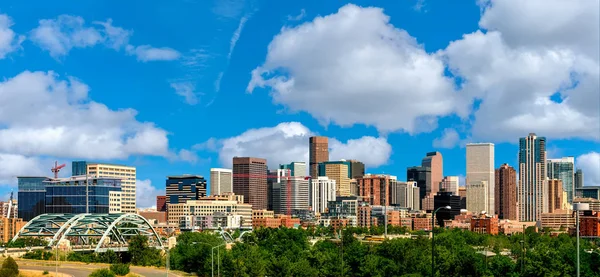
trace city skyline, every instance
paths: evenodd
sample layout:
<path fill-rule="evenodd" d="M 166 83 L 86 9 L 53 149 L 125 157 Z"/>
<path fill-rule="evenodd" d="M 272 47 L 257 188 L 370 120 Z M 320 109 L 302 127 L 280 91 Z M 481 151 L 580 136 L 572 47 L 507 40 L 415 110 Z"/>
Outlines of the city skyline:
<path fill-rule="evenodd" d="M 443 176 L 458 176 L 463 186 L 467 174 L 466 143 L 494 143 L 493 170 L 505 163 L 519 171 L 519 139 L 533 133 L 546 138 L 547 159 L 574 158 L 574 170 L 583 169 L 585 186 L 600 185 L 600 131 L 598 65 L 598 26 L 590 27 L 572 18 L 598 18 L 598 1 L 590 1 L 576 9 L 535 9 L 545 1 L 526 6 L 495 1 L 468 1 L 457 3 L 427 1 L 418 9 L 416 0 L 399 3 L 356 1 L 352 3 L 275 3 L 250 1 L 178 2 L 166 9 L 156 6 L 141 7 L 125 2 L 117 12 L 112 1 L 68 6 L 42 2 L 33 10 L 19 0 L 0 5 L 0 33 L 9 34 L 0 40 L 0 190 L 6 201 L 11 190 L 16 192 L 17 176 L 50 176 L 54 161 L 67 164 L 58 176 L 70 176 L 72 160 L 133 166 L 136 170 L 135 190 L 138 208 L 156 205 L 156 195 L 164 195 L 166 176 L 186 174 L 202 175 L 210 185 L 210 168 L 232 169 L 233 156 L 265 158 L 271 171 L 291 162 L 304 162 L 310 167 L 308 140 L 312 136 L 328 137 L 329 161 L 356 160 L 365 163 L 365 173 L 394 175 L 405 182 L 407 167 L 420 165 L 427 153 L 439 151 L 443 157 Z M 537 33 L 548 18 L 561 18 L 559 25 Z M 508 19 L 523 11 L 537 14 L 526 21 Z M 410 60 L 423 60 L 416 70 Z M 316 68 L 323 74 L 319 79 L 311 73 Z M 351 53 L 365 53 L 367 61 Z M 85 40 L 78 40 L 76 33 L 87 35 Z M 323 23 L 323 29 L 314 28 L 317 21 Z M 495 69 L 486 65 L 495 63 L 502 65 Z M 524 58 L 531 54 L 539 63 Z M 380 72 L 393 72 L 390 79 Z M 336 36 L 338 40 L 321 39 Z"/>

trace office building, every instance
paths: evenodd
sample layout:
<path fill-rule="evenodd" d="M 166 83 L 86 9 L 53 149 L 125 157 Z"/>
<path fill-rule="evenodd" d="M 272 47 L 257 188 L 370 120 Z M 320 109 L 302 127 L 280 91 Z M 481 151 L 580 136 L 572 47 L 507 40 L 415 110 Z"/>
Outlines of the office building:
<path fill-rule="evenodd" d="M 466 198 L 467 194 L 466 189 L 466 187 L 459 187 L 459 195 L 461 199 L 461 209 L 467 209 Z"/>
<path fill-rule="evenodd" d="M 354 216 L 355 218 L 357 215 L 359 202 L 359 198 L 355 196 L 341 197 L 343 196 L 336 196 L 336 201 L 329 201 L 327 205 L 327 216 L 331 218 L 333 217 L 346 218 Z"/>
<path fill-rule="evenodd" d="M 172 204 L 185 203 L 190 200 L 197 200 L 207 195 L 206 190 L 206 185 L 207 183 L 203 176 L 195 175 L 180 175 L 178 176 L 168 176 L 166 182 L 166 201 L 167 205 Z"/>
<path fill-rule="evenodd" d="M 17 218 L 18 216 L 18 204 L 17 200 L 13 199 L 12 198 L 12 192 L 11 194 L 11 198 L 7 201 L 6 202 L 0 201 L 0 217 Z"/>
<path fill-rule="evenodd" d="M 122 192 L 118 190 L 112 190 L 114 191 L 109 191 L 109 213 L 122 213 L 122 208 L 121 204 L 122 196 Z"/>
<path fill-rule="evenodd" d="M 250 157 L 233 157 L 233 190 L 235 194 L 244 196 L 244 203 L 251 204 L 253 209 L 267 209 L 268 205 L 267 174 L 267 160 L 265 159 Z"/>
<path fill-rule="evenodd" d="M 111 203 L 111 198 L 114 202 L 116 196 L 110 197 L 111 192 L 121 192 L 121 178 L 97 177 L 88 177 L 80 175 L 67 178 L 48 179 L 43 182 L 46 190 L 45 195 L 45 213 L 72 213 L 76 214 L 83 213 L 88 213 L 109 214 L 111 205 L 116 206 L 116 203 Z M 122 203 L 120 199 L 117 200 Z"/>
<path fill-rule="evenodd" d="M 277 174 L 278 178 L 277 182 L 273 184 L 272 196 L 273 200 L 273 209 L 276 214 L 282 214 L 291 215 L 293 211 L 308 210 L 309 206 L 309 179 L 304 177 L 296 177 L 287 175 L 291 172 L 287 169 L 279 169 Z M 289 202 L 289 211 L 288 208 L 288 200 Z M 288 198 L 288 191 L 290 194 Z M 288 186 L 290 186 L 289 191 Z"/>
<path fill-rule="evenodd" d="M 563 210 L 563 188 L 562 181 L 558 179 L 552 179 L 547 181 L 548 183 L 548 192 L 547 196 L 548 206 L 548 213 L 553 213 L 557 210 Z"/>
<path fill-rule="evenodd" d="M 267 210 L 272 211 L 274 210 L 274 201 L 273 196 L 275 193 L 278 194 L 280 193 L 278 191 L 274 191 L 274 189 L 279 189 L 279 185 L 277 188 L 274 188 L 274 183 L 275 185 L 278 181 L 278 175 L 277 177 L 278 171 L 276 170 L 269 170 L 268 168 L 267 173 Z M 277 206 L 279 205 L 278 203 Z"/>
<path fill-rule="evenodd" d="M 517 199 L 519 207 L 519 221 L 539 221 L 539 215 L 548 211 L 548 203 L 545 194 L 547 193 L 546 170 L 546 141 L 545 137 L 538 137 L 535 133 L 531 133 L 526 137 L 520 138 L 519 143 L 519 176 L 518 197 Z"/>
<path fill-rule="evenodd" d="M 166 196 L 162 195 L 164 196 L 157 196 L 156 199 L 156 210 L 160 212 L 162 212 L 166 211 Z"/>
<path fill-rule="evenodd" d="M 416 182 L 418 187 L 420 188 L 419 197 L 420 200 L 425 198 L 427 193 L 427 186 L 430 182 L 431 176 L 431 168 L 427 167 L 408 167 L 407 170 L 407 180 Z"/>
<path fill-rule="evenodd" d="M 45 214 L 45 195 L 46 191 L 44 181 L 48 179 L 47 177 L 22 176 L 17 178 L 18 180 L 18 217 L 23 219 L 24 221 L 28 221 L 41 214 Z"/>
<path fill-rule="evenodd" d="M 318 168 L 320 163 L 329 161 L 329 156 L 328 139 L 329 138 L 325 137 L 314 136 L 309 138 L 309 158 L 310 176 L 315 179 L 319 177 L 319 170 Z"/>
<path fill-rule="evenodd" d="M 574 157 L 564 157 L 560 159 L 547 159 L 547 179 L 558 179 L 562 181 L 563 189 L 567 195 L 567 202 L 571 204 L 573 200 L 574 196 L 575 188 L 575 178 L 574 161 Z"/>
<path fill-rule="evenodd" d="M 327 203 L 330 201 L 336 201 L 336 181 L 324 176 L 320 176 L 316 179 L 312 179 L 311 182 L 310 196 L 310 200 L 309 204 L 311 208 L 315 213 L 322 214 L 327 212 Z"/>
<path fill-rule="evenodd" d="M 496 201 L 495 203 L 497 212 L 499 219 L 517 220 L 517 185 L 516 170 L 512 167 L 505 163 L 495 171 L 495 180 L 496 186 L 495 195 Z"/>
<path fill-rule="evenodd" d="M 481 210 L 485 210 L 488 214 L 493 215 L 495 214 L 495 177 L 494 154 L 494 143 L 470 143 L 466 145 L 466 184 L 468 189 L 470 183 L 471 184 L 477 187 L 483 185 L 487 186 L 485 195 L 488 198 L 484 200 L 475 200 L 481 203 L 485 203 L 485 207 Z M 470 212 L 480 212 L 482 211 L 475 211 L 468 208 Z M 467 204 L 470 200 L 467 195 Z"/>
<path fill-rule="evenodd" d="M 106 177 L 107 178 L 121 178 L 122 200 L 122 213 L 136 213 L 136 167 L 115 164 L 97 163 L 91 163 L 84 161 L 73 161 L 72 166 L 73 176 L 78 176 L 87 174 L 91 177 L 98 178 Z"/>
<path fill-rule="evenodd" d="M 600 200 L 600 186 L 583 186 L 585 187 L 577 188 L 576 191 L 576 196 L 580 198 L 591 198 L 595 199 Z"/>
<path fill-rule="evenodd" d="M 486 181 L 482 181 L 478 182 L 471 182 L 466 184 L 466 209 L 474 214 L 478 214 L 482 212 L 488 213 L 486 209 L 489 207 L 489 202 L 488 202 L 490 198 L 488 194 L 488 185 Z"/>
<path fill-rule="evenodd" d="M 433 209 L 436 210 L 441 207 L 451 206 L 450 210 L 442 208 L 436 214 L 436 219 L 439 226 L 444 226 L 444 220 L 452 220 L 455 216 L 460 215 L 461 210 L 460 205 L 460 196 L 452 194 L 451 192 L 444 192 L 442 191 L 437 193 L 434 197 L 434 205 Z"/>
<path fill-rule="evenodd" d="M 2 217 L 1 219 L 0 217 L 0 241 L 4 244 L 8 243 L 9 241 L 13 239 L 20 230 L 27 222 L 26 222 L 22 220 L 24 219 L 11 217 L 11 218 Z"/>
<path fill-rule="evenodd" d="M 440 191 L 450 192 L 454 195 L 459 195 L 459 177 L 457 176 L 445 176 L 439 184 L 439 187 Z"/>
<path fill-rule="evenodd" d="M 294 177 L 303 177 L 307 176 L 307 170 L 306 163 L 304 162 L 293 162 L 289 164 L 284 164 L 279 166 L 279 169 L 284 170 L 289 170 L 289 174 Z"/>
<path fill-rule="evenodd" d="M 221 195 L 227 193 L 233 192 L 233 172 L 231 169 L 217 168 L 210 168 L 210 185 L 209 187 L 211 195 Z"/>
<path fill-rule="evenodd" d="M 584 175 L 582 170 L 581 169 L 577 169 L 574 175 L 574 182 L 575 188 L 582 188 L 584 185 Z"/>
<path fill-rule="evenodd" d="M 439 185 L 443 178 L 443 158 L 440 152 L 429 152 L 422 160 L 421 166 L 424 167 L 430 168 L 431 174 L 430 172 L 430 177 L 427 182 L 427 193 L 431 193 L 433 196 L 437 193 L 439 189 Z"/>
<path fill-rule="evenodd" d="M 337 196 L 350 196 L 352 191 L 351 186 L 351 177 L 352 175 L 350 162 L 343 160 L 339 161 L 333 161 L 323 162 L 318 165 L 318 176 L 326 176 L 331 179 L 336 181 L 337 190 Z"/>
<path fill-rule="evenodd" d="M 420 189 L 415 181 L 408 181 L 406 182 L 398 182 L 390 184 L 390 205 L 392 205 L 410 209 L 411 210 L 420 210 L 420 202 L 421 202 L 419 197 Z"/>
<path fill-rule="evenodd" d="M 191 222 L 191 219 L 197 219 L 197 216 L 211 216 L 218 212 L 223 213 L 226 215 L 237 215 L 241 216 L 240 223 L 241 228 L 252 228 L 252 205 L 244 203 L 243 196 L 230 193 L 222 196 L 214 196 L 202 197 L 197 200 L 190 200 L 184 203 L 172 204 L 168 204 L 167 210 L 168 210 L 167 218 L 168 224 L 179 225 L 181 222 L 181 217 L 190 217 L 188 221 L 190 226 L 197 226 L 197 224 Z"/>
<path fill-rule="evenodd" d="M 390 201 L 390 183 L 393 181 L 390 175 L 371 174 L 367 174 L 357 179 L 359 188 L 359 195 L 363 201 L 367 202 L 371 205 L 389 205 Z M 395 183 L 395 179 L 393 182 Z"/>
<path fill-rule="evenodd" d="M 365 175 L 365 164 L 357 160 L 348 160 L 350 163 L 351 178 L 356 179 L 357 179 Z"/>
<path fill-rule="evenodd" d="M 587 237 L 596 237 L 594 238 L 600 237 L 600 212 L 584 211 L 582 216 L 580 216 L 580 236 Z"/>

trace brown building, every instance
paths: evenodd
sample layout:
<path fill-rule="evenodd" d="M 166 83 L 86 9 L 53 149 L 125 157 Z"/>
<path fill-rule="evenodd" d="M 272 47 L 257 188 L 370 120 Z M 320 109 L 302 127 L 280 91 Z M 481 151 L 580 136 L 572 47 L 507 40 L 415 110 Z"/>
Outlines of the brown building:
<path fill-rule="evenodd" d="M 466 209 L 466 195 L 467 195 L 466 191 L 466 187 L 462 186 L 464 187 L 459 187 L 459 190 L 458 188 L 461 204 L 461 209 Z"/>
<path fill-rule="evenodd" d="M 431 170 L 431 174 L 427 186 L 427 193 L 432 193 L 434 196 L 439 190 L 439 185 L 443 178 L 443 158 L 440 152 L 428 152 L 426 157 L 422 159 L 422 167 L 429 167 Z"/>
<path fill-rule="evenodd" d="M 561 210 L 562 209 L 563 197 L 563 190 L 562 181 L 558 179 L 550 179 L 552 180 L 548 180 L 548 213 L 553 213 L 557 210 Z"/>
<path fill-rule="evenodd" d="M 585 211 L 583 216 L 580 216 L 580 236 L 600 237 L 600 212 Z"/>
<path fill-rule="evenodd" d="M 494 216 L 490 216 L 484 214 L 471 218 L 471 231 L 481 234 L 486 234 L 497 235 L 499 231 L 498 217 Z"/>
<path fill-rule="evenodd" d="M 363 227 L 370 228 L 371 226 L 372 220 L 371 222 L 372 209 L 370 206 L 366 205 L 360 205 L 358 208 L 358 218 L 357 216 L 358 223 L 358 227 Z"/>
<path fill-rule="evenodd" d="M 167 223 L 167 219 L 166 212 L 162 211 L 139 211 L 138 214 L 146 219 L 151 222 L 162 223 Z"/>
<path fill-rule="evenodd" d="M 388 211 L 387 213 L 387 217 L 388 225 L 391 226 L 402 226 L 401 220 L 402 222 L 402 217 L 400 211 Z"/>
<path fill-rule="evenodd" d="M 19 231 L 26 223 L 20 218 L 9 218 L 3 217 L 1 218 L 0 219 L 0 236 L 2 236 L 0 239 L 3 243 L 8 243 Z"/>
<path fill-rule="evenodd" d="M 357 179 L 365 175 L 365 164 L 357 160 L 347 160 L 350 162 L 351 166 L 351 178 L 356 179 Z"/>
<path fill-rule="evenodd" d="M 328 137 L 324 137 L 314 136 L 309 138 L 309 164 L 310 176 L 314 179 L 318 178 L 318 163 L 329 161 Z"/>
<path fill-rule="evenodd" d="M 330 226 L 336 231 L 346 227 L 349 223 L 349 220 L 344 218 L 332 218 L 330 222 Z"/>
<path fill-rule="evenodd" d="M 390 196 L 389 192 L 390 186 L 390 175 L 376 175 L 368 174 L 358 179 L 359 195 L 362 197 L 363 201 L 367 202 L 371 205 L 389 205 L 390 201 Z"/>
<path fill-rule="evenodd" d="M 409 231 L 412 231 L 413 229 L 413 219 L 411 218 L 401 218 L 400 226 L 402 227 L 406 227 Z"/>
<path fill-rule="evenodd" d="M 414 218 L 413 219 L 413 229 L 411 229 L 416 231 L 420 230 L 427 231 L 431 231 L 432 229 L 432 224 L 431 226 L 432 221 L 430 217 L 416 217 Z"/>
<path fill-rule="evenodd" d="M 157 196 L 156 199 L 156 210 L 159 211 L 166 211 L 166 196 Z"/>
<path fill-rule="evenodd" d="M 249 157 L 233 157 L 233 190 L 236 195 L 243 195 L 244 199 L 244 203 L 252 204 L 252 209 L 267 209 L 268 204 L 267 193 L 267 163 L 266 159 Z"/>
<path fill-rule="evenodd" d="M 517 205 L 516 201 L 517 189 L 516 170 L 512 167 L 505 163 L 495 170 L 495 209 L 500 219 L 517 220 Z"/>

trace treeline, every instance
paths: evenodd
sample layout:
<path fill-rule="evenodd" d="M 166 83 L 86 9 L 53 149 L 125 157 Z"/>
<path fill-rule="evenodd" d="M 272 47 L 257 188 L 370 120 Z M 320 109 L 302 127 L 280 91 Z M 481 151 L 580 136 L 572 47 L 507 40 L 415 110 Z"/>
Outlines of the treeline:
<path fill-rule="evenodd" d="M 221 276 L 333 276 L 386 276 L 431 276 L 431 240 L 426 236 L 409 239 L 393 239 L 378 243 L 362 243 L 354 236 L 352 231 L 365 231 L 358 229 L 350 228 L 343 231 L 341 240 L 332 241 L 328 239 L 320 241 L 311 246 L 309 240 L 312 236 L 319 235 L 317 230 L 275 229 L 260 229 L 244 236 L 244 242 L 235 244 L 230 251 L 220 246 L 220 262 L 214 249 L 214 271 L 220 270 Z M 576 239 L 564 234 L 554 237 L 537 233 L 531 229 L 526 232 L 525 243 L 525 256 L 521 242 L 523 236 L 483 235 L 467 231 L 439 229 L 436 233 L 435 247 L 436 254 L 435 276 L 576 276 Z M 178 237 L 178 244 L 170 253 L 171 268 L 204 276 L 211 276 L 211 249 L 215 246 L 222 244 L 222 240 L 217 236 L 207 233 L 184 233 Z M 581 276 L 600 276 L 600 255 L 596 246 L 586 240 L 581 240 Z M 483 250 L 494 252 L 495 256 L 489 258 L 478 252 Z M 506 249 L 512 254 L 505 256 L 500 254 Z M 583 250 L 596 249 L 594 253 L 588 253 Z"/>

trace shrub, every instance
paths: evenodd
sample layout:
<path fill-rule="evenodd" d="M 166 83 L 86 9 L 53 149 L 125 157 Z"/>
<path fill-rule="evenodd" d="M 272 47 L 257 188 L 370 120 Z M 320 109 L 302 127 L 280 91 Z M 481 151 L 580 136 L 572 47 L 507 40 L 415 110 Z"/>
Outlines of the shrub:
<path fill-rule="evenodd" d="M 104 269 L 99 269 L 92 272 L 89 276 L 90 277 L 116 277 L 115 273 L 114 273 L 108 269 L 102 268 Z"/>
<path fill-rule="evenodd" d="M 47 275 L 50 273 L 46 270 L 44 270 L 43 273 L 43 275 Z"/>
<path fill-rule="evenodd" d="M 130 269 L 129 264 L 113 264 L 110 266 L 110 270 L 116 274 L 116 275 L 123 276 L 127 275 L 130 271 Z"/>
<path fill-rule="evenodd" d="M 19 273 L 18 266 L 15 261 L 12 257 L 8 257 L 2 264 L 2 268 L 0 270 L 0 277 L 15 277 L 19 275 Z"/>

